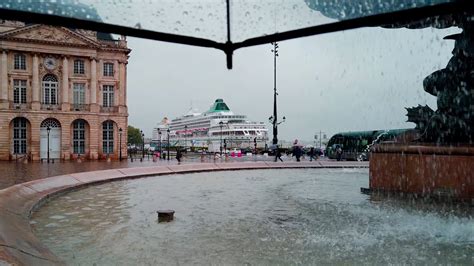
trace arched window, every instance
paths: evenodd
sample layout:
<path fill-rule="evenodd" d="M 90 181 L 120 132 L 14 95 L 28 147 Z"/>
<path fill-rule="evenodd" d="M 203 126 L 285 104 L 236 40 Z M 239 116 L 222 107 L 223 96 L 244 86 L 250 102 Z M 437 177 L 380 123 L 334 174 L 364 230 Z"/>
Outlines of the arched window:
<path fill-rule="evenodd" d="M 115 124 L 111 121 L 106 121 L 104 122 L 103 123 L 103 151 L 106 155 L 107 154 L 113 153 L 114 139 L 114 131 L 113 124 Z"/>
<path fill-rule="evenodd" d="M 57 98 L 58 94 L 58 81 L 55 75 L 49 74 L 48 74 L 43 77 L 43 104 L 47 104 L 54 105 L 58 104 Z"/>
<path fill-rule="evenodd" d="M 57 119 L 53 118 L 47 118 L 41 122 L 40 127 L 40 158 L 61 158 L 61 124 Z"/>
<path fill-rule="evenodd" d="M 27 120 L 24 118 L 15 118 L 13 121 L 13 150 L 14 154 L 26 154 L 27 150 Z"/>
<path fill-rule="evenodd" d="M 76 154 L 84 154 L 85 152 L 85 140 L 86 122 L 83 120 L 75 120 L 73 123 L 73 153 Z"/>
<path fill-rule="evenodd" d="M 40 126 L 42 128 L 48 128 L 46 127 L 55 128 L 60 128 L 61 126 L 58 120 L 51 118 L 50 118 L 43 121 Z"/>

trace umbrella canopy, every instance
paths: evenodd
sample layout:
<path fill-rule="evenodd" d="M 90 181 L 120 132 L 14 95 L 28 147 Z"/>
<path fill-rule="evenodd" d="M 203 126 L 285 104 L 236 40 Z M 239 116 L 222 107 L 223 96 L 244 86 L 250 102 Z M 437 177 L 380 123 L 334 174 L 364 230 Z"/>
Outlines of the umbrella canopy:
<path fill-rule="evenodd" d="M 293 143 L 293 146 L 296 147 L 303 147 L 304 146 L 300 141 L 296 139 Z"/>
<path fill-rule="evenodd" d="M 452 14 L 463 14 L 474 11 L 470 1 L 438 0 L 306 0 L 293 1 L 283 0 L 263 0 L 259 1 L 243 0 L 148 0 L 42 0 L 2 0 L 0 4 L 0 19 L 15 20 L 22 18 L 25 22 L 39 23 L 85 29 L 182 44 L 221 49 L 227 56 L 227 67 L 232 69 L 232 55 L 235 50 L 245 47 L 348 29 L 370 26 L 398 27 L 403 26 L 431 26 L 436 20 L 436 25 L 449 26 L 457 24 Z M 441 25 L 439 21 L 448 21 Z"/>

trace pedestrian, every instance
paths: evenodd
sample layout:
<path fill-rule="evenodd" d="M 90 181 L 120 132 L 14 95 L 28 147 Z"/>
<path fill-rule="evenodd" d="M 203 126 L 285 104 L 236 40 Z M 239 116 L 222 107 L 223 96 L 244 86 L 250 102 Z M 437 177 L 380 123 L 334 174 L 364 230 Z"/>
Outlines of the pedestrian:
<path fill-rule="evenodd" d="M 342 156 L 343 152 L 342 148 L 338 145 L 337 147 L 336 145 L 336 155 L 337 161 L 341 161 L 342 160 Z"/>
<path fill-rule="evenodd" d="M 296 152 L 295 157 L 296 155 L 297 162 L 300 162 L 300 158 L 302 157 L 302 152 L 303 154 L 302 148 L 300 146 L 296 146 Z"/>
<path fill-rule="evenodd" d="M 309 153 L 310 161 L 314 160 L 312 159 L 316 160 L 315 155 L 315 151 L 314 147 L 311 147 L 309 151 Z"/>
<path fill-rule="evenodd" d="M 179 165 L 181 163 L 182 153 L 180 148 L 177 148 L 176 158 L 178 162 Z"/>
<path fill-rule="evenodd" d="M 282 155 L 280 150 L 278 146 L 279 145 L 276 145 L 275 152 L 275 160 L 273 161 L 277 162 L 278 158 L 282 163 L 283 161 L 281 157 Z"/>
<path fill-rule="evenodd" d="M 298 163 L 299 161 L 300 163 L 300 159 L 301 157 L 303 152 L 301 148 L 297 143 L 297 141 L 295 141 L 295 145 L 293 147 L 293 156 L 295 156 Z"/>

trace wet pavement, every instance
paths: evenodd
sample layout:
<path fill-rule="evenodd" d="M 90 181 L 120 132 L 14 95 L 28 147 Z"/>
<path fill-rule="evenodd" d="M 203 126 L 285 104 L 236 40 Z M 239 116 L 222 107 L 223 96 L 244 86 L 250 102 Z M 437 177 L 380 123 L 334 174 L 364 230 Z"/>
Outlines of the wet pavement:
<path fill-rule="evenodd" d="M 169 161 L 165 160 L 158 160 L 154 162 L 151 156 L 149 157 L 145 156 L 142 162 L 139 158 L 133 160 L 133 163 L 129 158 L 128 160 L 107 162 L 108 161 L 82 161 L 84 162 L 70 161 L 49 163 L 31 162 L 24 163 L 18 162 L 0 162 L 0 189 L 4 189 L 13 185 L 53 176 L 62 175 L 80 172 L 125 168 L 143 167 L 165 165 L 174 165 L 178 164 L 177 160 L 173 158 Z M 244 156 L 240 158 L 235 158 L 229 157 L 225 160 L 218 159 L 214 160 L 212 156 L 206 156 L 202 159 L 200 155 L 190 154 L 184 156 L 182 164 L 191 163 L 204 162 L 208 163 L 217 162 L 225 162 L 230 163 L 237 162 L 260 161 L 273 161 L 274 157 L 264 156 L 260 155 L 256 156 Z M 346 162 L 340 162 L 330 161 L 324 158 L 317 161 L 320 162 L 331 162 L 343 164 Z M 282 156 L 284 161 L 295 161 L 294 158 Z M 304 159 L 302 161 L 309 161 Z M 360 164 L 367 164 L 366 162 Z"/>

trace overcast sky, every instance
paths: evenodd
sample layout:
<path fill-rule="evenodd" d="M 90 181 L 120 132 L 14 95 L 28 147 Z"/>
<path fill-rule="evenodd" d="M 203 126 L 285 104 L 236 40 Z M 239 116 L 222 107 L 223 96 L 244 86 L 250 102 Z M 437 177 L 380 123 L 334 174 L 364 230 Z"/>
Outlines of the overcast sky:
<path fill-rule="evenodd" d="M 279 126 L 280 139 L 291 140 L 296 139 L 312 141 L 315 133 L 321 130 L 329 135 L 343 131 L 403 128 L 415 127 L 413 123 L 406 123 L 406 107 L 427 104 L 436 110 L 436 98 L 424 92 L 422 85 L 423 79 L 435 70 L 445 67 L 451 55 L 455 41 L 442 40 L 443 37 L 459 30 L 454 28 L 441 30 L 429 28 L 416 30 L 401 29 L 365 28 L 280 42 L 277 72 L 278 108 L 280 117 L 286 116 L 287 121 Z M 132 49 L 128 66 L 128 92 L 129 124 L 142 129 L 149 138 L 154 127 L 165 117 L 173 118 L 185 114 L 192 107 L 200 112 L 207 110 L 216 98 L 223 98 L 234 113 L 248 115 L 250 120 L 267 122 L 273 110 L 273 57 L 270 44 L 238 50 L 234 53 L 234 68 L 227 71 L 224 53 L 218 50 L 165 43 L 128 37 L 128 45 Z M 106 22 L 161 31 L 207 38 L 223 42 L 225 38 L 225 2 L 216 0 L 160 0 L 123 1 L 119 0 L 83 0 L 97 9 L 99 14 Z M 232 40 L 238 41 L 265 34 L 334 21 L 309 8 L 303 1 L 263 0 L 231 2 Z"/>
<path fill-rule="evenodd" d="M 444 30 L 434 29 L 419 30 L 368 28 L 281 42 L 277 70 L 277 83 L 279 116 L 287 116 L 287 121 L 280 126 L 280 139 L 295 139 L 312 140 L 315 132 L 321 130 L 329 134 L 344 131 L 414 127 L 413 123 L 406 123 L 406 107 L 427 104 L 436 110 L 436 98 L 423 91 L 422 80 L 435 70 L 445 67 L 450 57 L 454 42 L 441 38 L 457 29 Z M 273 99 L 273 61 L 270 44 L 235 51 L 233 70 L 226 70 L 225 57 L 222 51 L 129 38 L 129 46 L 132 50 L 128 66 L 128 90 L 129 124 L 143 129 L 149 137 L 153 128 L 165 116 L 172 118 L 182 115 L 192 106 L 199 111 L 205 111 L 216 98 L 223 98 L 235 113 L 246 114 L 252 120 L 267 122 L 272 113 Z"/>

